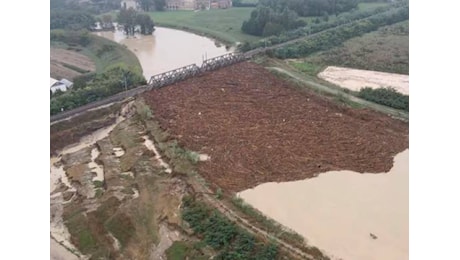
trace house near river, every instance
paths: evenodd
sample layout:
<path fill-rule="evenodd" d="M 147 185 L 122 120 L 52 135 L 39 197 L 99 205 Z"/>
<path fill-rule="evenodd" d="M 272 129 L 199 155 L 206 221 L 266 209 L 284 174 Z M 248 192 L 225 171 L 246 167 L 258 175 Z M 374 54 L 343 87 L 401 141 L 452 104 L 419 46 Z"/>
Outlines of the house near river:
<path fill-rule="evenodd" d="M 58 90 L 64 92 L 71 88 L 73 86 L 73 82 L 70 81 L 66 79 L 57 80 L 53 78 L 50 77 L 50 89 L 52 93 L 54 93 Z"/>

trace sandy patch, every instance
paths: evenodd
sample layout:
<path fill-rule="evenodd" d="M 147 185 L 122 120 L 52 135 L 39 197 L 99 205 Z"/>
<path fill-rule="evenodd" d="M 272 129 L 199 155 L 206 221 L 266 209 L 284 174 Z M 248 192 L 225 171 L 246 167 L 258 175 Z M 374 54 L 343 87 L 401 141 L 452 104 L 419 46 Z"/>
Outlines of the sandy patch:
<path fill-rule="evenodd" d="M 97 174 L 95 175 L 97 176 L 93 177 L 92 181 L 98 181 L 103 182 L 104 180 L 104 173 L 103 166 L 98 164 L 95 160 L 99 156 L 100 152 L 99 151 L 96 147 L 91 150 L 91 160 L 93 160 L 89 163 L 88 164 L 89 169 L 90 167 L 91 172 Z"/>
<path fill-rule="evenodd" d="M 389 73 L 373 71 L 344 68 L 342 67 L 329 66 L 325 70 L 318 74 L 318 77 L 341 87 L 350 89 L 358 92 L 361 88 L 368 87 L 374 88 L 391 87 L 403 94 L 409 95 L 409 76 L 400 74 Z"/>
<path fill-rule="evenodd" d="M 175 241 L 181 240 L 180 239 L 180 233 L 177 231 L 171 231 L 165 224 L 161 224 L 159 230 L 160 242 L 156 245 L 153 246 L 149 259 L 154 260 L 162 260 L 166 259 L 165 252 L 173 243 Z"/>
<path fill-rule="evenodd" d="M 335 259 L 354 260 L 399 260 L 408 259 L 408 235 L 409 227 L 408 216 L 409 210 L 408 199 L 409 169 L 408 171 L 409 149 L 395 156 L 393 168 L 387 174 L 361 174 L 350 171 L 333 171 L 322 174 L 315 178 L 295 182 L 275 183 L 266 183 L 240 193 L 239 196 L 262 212 L 305 237 L 310 245 L 317 246 Z"/>
<path fill-rule="evenodd" d="M 50 259 L 53 260 L 77 260 L 80 258 L 78 257 L 69 251 L 63 246 L 51 238 L 50 241 Z"/>
<path fill-rule="evenodd" d="M 113 148 L 114 154 L 117 158 L 118 158 L 124 155 L 125 154 L 125 150 L 124 152 L 123 148 L 119 147 L 115 147 Z"/>
<path fill-rule="evenodd" d="M 144 136 L 142 137 L 145 141 L 144 140 L 144 144 L 149 150 L 153 151 L 155 155 L 155 159 L 158 160 L 160 166 L 161 166 L 164 168 L 166 173 L 172 173 L 172 169 L 170 167 L 167 163 L 163 161 L 152 140 L 150 140 L 148 136 Z"/>

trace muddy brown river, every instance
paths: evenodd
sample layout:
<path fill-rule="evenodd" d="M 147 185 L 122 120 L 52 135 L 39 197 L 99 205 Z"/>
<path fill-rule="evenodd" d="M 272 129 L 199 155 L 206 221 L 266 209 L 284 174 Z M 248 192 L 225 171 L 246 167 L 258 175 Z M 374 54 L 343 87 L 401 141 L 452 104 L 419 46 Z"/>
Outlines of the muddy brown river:
<path fill-rule="evenodd" d="M 393 168 L 387 173 L 375 174 L 361 174 L 350 171 L 333 171 L 321 174 L 315 178 L 292 182 L 278 183 L 266 183 L 240 193 L 240 197 L 257 209 L 303 236 L 309 244 L 318 247 L 334 259 L 353 260 L 399 260 L 408 259 L 409 207 L 409 149 L 395 156 Z"/>
<path fill-rule="evenodd" d="M 151 76 L 191 64 L 197 64 L 199 67 L 202 63 L 203 59 L 216 57 L 233 51 L 232 47 L 228 49 L 224 46 L 211 39 L 187 32 L 173 29 L 159 27 L 155 27 L 156 29 L 152 35 L 138 35 L 127 37 L 122 31 L 110 32 L 96 32 L 95 34 L 106 38 L 126 46 L 130 50 L 136 55 L 142 67 L 144 77 L 148 80 Z"/>

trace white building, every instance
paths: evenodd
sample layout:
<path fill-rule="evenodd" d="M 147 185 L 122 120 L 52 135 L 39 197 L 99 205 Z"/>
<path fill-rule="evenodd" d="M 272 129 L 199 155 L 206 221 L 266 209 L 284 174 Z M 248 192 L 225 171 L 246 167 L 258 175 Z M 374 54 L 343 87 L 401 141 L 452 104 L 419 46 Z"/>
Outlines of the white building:
<path fill-rule="evenodd" d="M 63 92 L 64 92 L 71 88 L 73 86 L 73 82 L 70 81 L 66 79 L 57 80 L 53 78 L 50 77 L 50 89 L 54 94 L 58 89 Z"/>
<path fill-rule="evenodd" d="M 133 8 L 135 10 L 139 10 L 139 6 L 137 1 L 133 0 L 122 0 L 121 3 L 121 8 L 126 9 Z"/>

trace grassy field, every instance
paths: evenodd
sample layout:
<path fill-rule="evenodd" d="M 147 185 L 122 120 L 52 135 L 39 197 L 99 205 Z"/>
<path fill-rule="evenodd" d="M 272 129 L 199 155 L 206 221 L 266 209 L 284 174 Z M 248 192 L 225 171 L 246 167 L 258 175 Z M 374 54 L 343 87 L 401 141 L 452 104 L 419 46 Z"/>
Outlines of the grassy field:
<path fill-rule="evenodd" d="M 125 47 L 107 39 L 94 35 L 88 34 L 89 39 L 89 44 L 85 46 L 68 42 L 64 36 L 62 40 L 55 40 L 51 39 L 50 44 L 52 48 L 60 48 L 82 54 L 90 58 L 94 63 L 96 67 L 96 73 L 101 73 L 105 71 L 107 67 L 117 63 L 125 63 L 129 67 L 133 67 L 142 74 L 142 68 L 135 54 L 133 53 Z M 67 33 L 61 30 L 54 30 L 50 33 Z"/>
<path fill-rule="evenodd" d="M 309 57 L 295 61 L 291 61 L 291 64 L 301 71 L 310 74 L 317 73 L 319 67 L 333 66 L 341 66 L 360 69 L 373 70 L 392 73 L 409 74 L 409 20 L 392 25 L 383 27 L 376 31 L 345 41 L 343 46 L 333 48 L 327 51 L 317 53 Z M 308 68 L 314 65 L 315 69 Z"/>
<path fill-rule="evenodd" d="M 150 14 L 155 23 L 159 26 L 164 26 L 187 30 L 215 38 L 229 44 L 233 44 L 246 41 L 251 42 L 259 40 L 260 37 L 244 34 L 241 30 L 242 22 L 250 17 L 250 13 L 255 8 L 247 7 L 238 7 L 240 8 L 220 9 L 201 11 L 177 11 L 151 12 Z"/>

